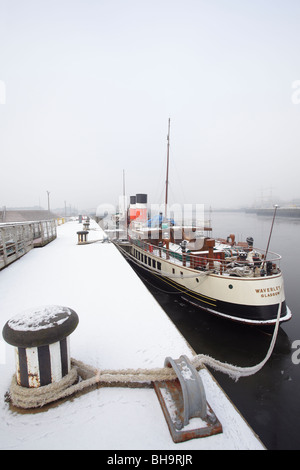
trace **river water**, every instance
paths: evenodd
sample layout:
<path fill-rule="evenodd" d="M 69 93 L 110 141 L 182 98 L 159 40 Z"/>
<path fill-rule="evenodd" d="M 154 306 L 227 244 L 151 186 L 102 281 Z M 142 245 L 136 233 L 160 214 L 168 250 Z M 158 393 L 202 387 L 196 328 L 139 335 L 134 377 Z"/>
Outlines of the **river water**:
<path fill-rule="evenodd" d="M 276 217 L 269 249 L 282 255 L 281 266 L 284 276 L 286 301 L 293 314 L 292 320 L 281 325 L 272 356 L 262 370 L 252 376 L 240 379 L 236 382 L 221 372 L 212 371 L 213 375 L 266 447 L 271 450 L 285 450 L 300 449 L 300 367 L 297 363 L 300 358 L 300 303 L 299 299 L 300 289 L 300 219 L 295 220 Z M 258 364 L 265 358 L 272 336 L 256 327 L 249 327 L 215 317 L 186 303 L 176 296 L 162 292 L 147 283 L 146 285 L 197 354 L 207 354 L 221 361 L 244 367 Z M 237 240 L 244 240 L 249 236 L 254 237 L 254 247 L 266 249 L 273 218 L 238 212 L 212 212 L 211 217 L 214 237 L 226 238 L 229 234 L 235 234 Z"/>

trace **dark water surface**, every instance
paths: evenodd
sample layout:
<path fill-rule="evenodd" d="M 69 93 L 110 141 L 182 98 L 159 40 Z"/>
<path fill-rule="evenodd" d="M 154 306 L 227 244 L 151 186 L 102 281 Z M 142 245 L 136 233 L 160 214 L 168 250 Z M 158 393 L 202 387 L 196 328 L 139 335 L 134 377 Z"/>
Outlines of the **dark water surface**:
<path fill-rule="evenodd" d="M 292 355 L 296 356 L 298 347 L 292 347 L 295 340 L 300 340 L 300 224 L 300 220 L 276 218 L 269 249 L 282 255 L 281 266 L 284 276 L 286 301 L 293 314 L 292 319 L 280 327 L 273 354 L 263 369 L 253 376 L 242 378 L 235 382 L 223 373 L 212 371 L 213 375 L 266 447 L 271 450 L 283 450 L 300 449 L 300 365 L 292 363 Z M 258 328 L 242 325 L 215 317 L 182 301 L 178 296 L 161 292 L 156 288 L 146 283 L 146 285 L 197 354 L 207 354 L 219 360 L 239 366 L 251 366 L 259 363 L 265 358 L 272 337 Z M 212 212 L 213 236 L 226 238 L 231 233 L 235 234 L 237 240 L 245 240 L 248 235 L 254 237 L 254 247 L 265 249 L 267 245 L 272 219 L 255 215 L 235 212 Z"/>

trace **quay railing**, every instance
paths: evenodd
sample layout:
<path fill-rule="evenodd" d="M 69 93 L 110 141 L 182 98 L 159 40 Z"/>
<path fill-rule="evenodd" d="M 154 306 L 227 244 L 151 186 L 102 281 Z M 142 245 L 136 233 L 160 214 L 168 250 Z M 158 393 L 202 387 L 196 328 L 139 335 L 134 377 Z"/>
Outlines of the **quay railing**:
<path fill-rule="evenodd" d="M 33 248 L 37 247 L 41 247 L 49 243 L 56 238 L 57 232 L 56 219 L 48 220 L 20 223 L 4 223 L 0 224 L 0 269 L 2 269 L 25 254 Z"/>

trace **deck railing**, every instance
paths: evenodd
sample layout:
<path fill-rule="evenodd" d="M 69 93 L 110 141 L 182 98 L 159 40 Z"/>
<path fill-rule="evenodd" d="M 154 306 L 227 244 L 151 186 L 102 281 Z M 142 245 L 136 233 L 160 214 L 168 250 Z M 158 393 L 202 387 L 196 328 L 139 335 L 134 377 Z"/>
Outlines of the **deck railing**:
<path fill-rule="evenodd" d="M 267 274 L 274 274 L 280 271 L 280 263 L 281 257 L 279 254 L 268 251 L 268 260 L 264 259 L 266 254 L 265 250 L 254 248 L 250 259 L 244 259 L 243 254 L 247 253 L 243 247 L 234 246 L 225 250 L 217 250 L 210 252 L 206 250 L 196 252 L 188 251 L 185 253 L 180 250 L 176 251 L 172 249 L 168 249 L 164 246 L 159 246 L 148 242 L 144 240 L 131 238 L 131 243 L 142 249 L 145 254 L 149 253 L 165 260 L 168 260 L 177 265 L 201 271 L 209 270 L 221 274 L 229 274 L 239 276 L 243 276 L 250 273 L 254 274 L 256 268 L 256 275 L 262 275 L 262 270 Z"/>
<path fill-rule="evenodd" d="M 14 223 L 0 224 L 0 269 L 1 269 L 13 262 L 35 247 L 42 247 L 57 237 L 56 220 L 52 220 L 47 220 L 34 222 Z"/>

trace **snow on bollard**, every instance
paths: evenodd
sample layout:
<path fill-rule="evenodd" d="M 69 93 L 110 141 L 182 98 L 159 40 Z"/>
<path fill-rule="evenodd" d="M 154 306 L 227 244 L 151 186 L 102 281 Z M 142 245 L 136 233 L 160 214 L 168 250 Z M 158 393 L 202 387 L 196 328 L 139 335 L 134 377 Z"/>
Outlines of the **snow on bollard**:
<path fill-rule="evenodd" d="M 36 388 L 60 381 L 66 375 L 70 372 L 71 362 L 69 348 L 69 336 L 74 331 L 78 324 L 79 320 L 77 313 L 69 308 L 55 305 L 50 305 L 31 309 L 15 316 L 6 323 L 3 329 L 3 338 L 8 343 L 15 346 L 16 358 L 16 380 L 18 385 L 28 388 Z"/>

